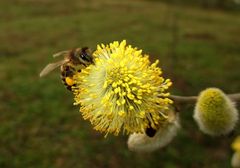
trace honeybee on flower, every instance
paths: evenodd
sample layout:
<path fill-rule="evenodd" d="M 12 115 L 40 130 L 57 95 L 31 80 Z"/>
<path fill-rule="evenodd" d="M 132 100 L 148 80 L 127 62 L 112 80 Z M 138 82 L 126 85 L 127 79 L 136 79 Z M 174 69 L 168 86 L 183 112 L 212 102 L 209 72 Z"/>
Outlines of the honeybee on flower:
<path fill-rule="evenodd" d="M 167 121 L 168 115 L 168 108 L 172 101 L 168 97 L 169 93 L 165 91 L 173 84 L 169 79 L 163 79 L 161 69 L 157 66 L 159 62 L 158 60 L 151 64 L 148 55 L 142 54 L 142 50 L 134 48 L 130 45 L 127 45 L 125 39 L 120 43 L 116 41 L 107 45 L 98 45 L 96 50 L 93 54 L 95 64 L 90 65 L 74 76 L 74 78 L 76 85 L 73 89 L 75 97 L 75 105 L 80 105 L 80 111 L 85 119 L 89 120 L 96 130 L 106 133 L 106 134 L 111 133 L 118 135 L 121 130 L 127 133 L 143 133 L 147 128 L 158 129 L 161 124 Z"/>

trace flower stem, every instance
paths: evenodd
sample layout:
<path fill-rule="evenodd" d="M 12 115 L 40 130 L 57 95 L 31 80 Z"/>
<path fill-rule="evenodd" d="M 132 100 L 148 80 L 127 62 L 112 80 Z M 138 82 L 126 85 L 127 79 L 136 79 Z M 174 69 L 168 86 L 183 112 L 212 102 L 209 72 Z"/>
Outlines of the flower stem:
<path fill-rule="evenodd" d="M 174 95 L 170 95 L 169 98 L 173 100 L 175 102 L 179 104 L 188 103 L 194 103 L 196 102 L 198 97 L 196 96 L 184 96 Z M 227 96 L 232 100 L 236 102 L 240 102 L 240 93 L 235 93 L 233 94 L 228 94 Z"/>

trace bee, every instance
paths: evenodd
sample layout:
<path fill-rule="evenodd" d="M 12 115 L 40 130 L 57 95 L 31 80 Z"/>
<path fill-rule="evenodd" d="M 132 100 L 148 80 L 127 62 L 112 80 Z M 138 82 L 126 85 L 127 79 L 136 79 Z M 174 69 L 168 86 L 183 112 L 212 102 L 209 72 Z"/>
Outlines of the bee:
<path fill-rule="evenodd" d="M 53 55 L 54 59 L 55 57 L 64 56 L 64 59 L 60 61 L 53 63 L 48 64 L 40 73 L 40 77 L 42 77 L 46 75 L 50 72 L 59 67 L 60 67 L 61 73 L 61 78 L 63 83 L 66 87 L 68 90 L 72 91 L 72 86 L 76 86 L 75 85 L 73 78 L 74 74 L 78 73 L 76 72 L 81 72 L 81 68 L 82 69 L 90 65 L 91 64 L 93 64 L 93 58 L 91 50 L 87 47 L 82 47 L 84 48 L 78 48 L 70 50 L 64 51 L 59 52 Z"/>

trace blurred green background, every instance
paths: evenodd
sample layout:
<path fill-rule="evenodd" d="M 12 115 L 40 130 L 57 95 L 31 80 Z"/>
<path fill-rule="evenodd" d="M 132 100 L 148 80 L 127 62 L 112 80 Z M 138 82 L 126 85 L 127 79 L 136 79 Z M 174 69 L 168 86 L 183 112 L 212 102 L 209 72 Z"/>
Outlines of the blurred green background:
<path fill-rule="evenodd" d="M 230 167 L 230 160 L 232 152 L 229 146 L 234 136 L 212 138 L 201 133 L 192 119 L 193 105 L 188 105 L 181 110 L 182 128 L 178 135 L 170 145 L 156 152 L 147 154 L 140 154 L 128 151 L 126 143 L 127 135 L 121 135 L 117 137 L 110 135 L 106 138 L 101 134 L 93 130 L 89 122 L 82 119 L 77 107 L 73 106 L 73 96 L 62 86 L 58 70 L 39 80 L 39 73 L 44 66 L 50 62 L 54 61 L 51 56 L 54 52 L 81 46 L 88 46 L 94 49 L 98 43 L 107 43 L 117 40 L 126 39 L 129 43 L 142 49 L 154 59 L 159 59 L 165 76 L 172 79 L 174 84 L 171 90 L 173 94 L 190 95 L 197 95 L 199 91 L 210 86 L 222 88 L 227 93 L 240 92 L 240 22 L 239 1 L 223 0 L 174 1 L 146 0 L 119 1 L 107 0 L 0 0 L 0 7 L 0 107 L 0 167 L 41 168 L 49 167 L 58 168 L 78 167 L 105 168 L 127 168 L 131 167 L 148 168 L 225 168 Z"/>

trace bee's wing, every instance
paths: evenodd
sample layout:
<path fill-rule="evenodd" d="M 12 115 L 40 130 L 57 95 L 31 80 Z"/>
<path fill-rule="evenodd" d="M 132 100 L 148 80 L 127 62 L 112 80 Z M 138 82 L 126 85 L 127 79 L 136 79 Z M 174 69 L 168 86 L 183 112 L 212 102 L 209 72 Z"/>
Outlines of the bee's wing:
<path fill-rule="evenodd" d="M 70 51 L 60 51 L 60 52 L 53 54 L 54 59 L 56 57 L 58 57 L 68 53 Z"/>
<path fill-rule="evenodd" d="M 41 71 L 39 76 L 42 77 L 46 75 L 50 72 L 57 68 L 58 67 L 68 62 L 68 60 L 61 60 L 61 61 L 53 63 L 48 64 L 45 68 Z"/>

